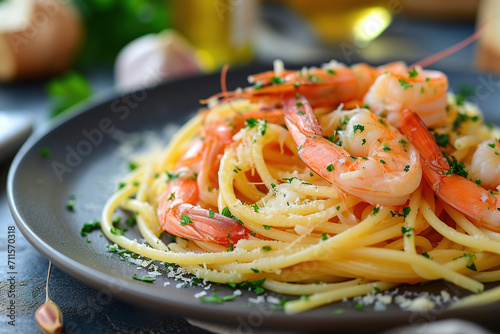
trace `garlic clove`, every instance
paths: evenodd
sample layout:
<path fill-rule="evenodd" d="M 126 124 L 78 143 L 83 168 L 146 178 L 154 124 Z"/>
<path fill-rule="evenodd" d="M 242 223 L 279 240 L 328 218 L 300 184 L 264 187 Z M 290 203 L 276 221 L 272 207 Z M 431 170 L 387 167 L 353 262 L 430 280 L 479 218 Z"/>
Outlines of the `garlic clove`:
<path fill-rule="evenodd" d="M 118 88 L 124 91 L 128 91 L 150 87 L 156 85 L 164 80 L 179 77 L 201 73 L 201 67 L 197 59 L 197 51 L 181 36 L 173 30 L 167 30 L 157 34 L 151 34 L 143 36 L 131 42 L 120 51 L 115 64 L 115 81 Z"/>
<path fill-rule="evenodd" d="M 38 324 L 42 330 L 46 333 L 58 333 L 62 330 L 63 326 L 62 317 L 62 313 L 58 305 L 51 301 L 52 300 L 48 300 L 38 308 L 35 314 L 35 318 Z"/>

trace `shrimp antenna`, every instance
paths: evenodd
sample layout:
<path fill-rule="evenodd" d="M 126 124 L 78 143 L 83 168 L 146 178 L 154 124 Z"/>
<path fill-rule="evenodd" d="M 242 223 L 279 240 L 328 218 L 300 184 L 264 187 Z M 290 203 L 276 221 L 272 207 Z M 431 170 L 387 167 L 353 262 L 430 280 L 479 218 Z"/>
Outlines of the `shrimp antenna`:
<path fill-rule="evenodd" d="M 480 36 L 484 29 L 489 23 L 491 18 L 483 23 L 476 32 L 464 40 L 448 48 L 426 58 L 410 66 L 410 68 L 414 68 L 418 66 L 424 68 L 442 59 L 443 59 L 467 46 L 476 40 Z"/>
<path fill-rule="evenodd" d="M 220 77 L 221 85 L 221 90 L 223 94 L 223 95 L 227 97 L 228 94 L 227 89 L 226 80 L 227 72 L 229 68 L 229 64 L 225 64 L 222 69 L 221 72 L 221 79 Z"/>

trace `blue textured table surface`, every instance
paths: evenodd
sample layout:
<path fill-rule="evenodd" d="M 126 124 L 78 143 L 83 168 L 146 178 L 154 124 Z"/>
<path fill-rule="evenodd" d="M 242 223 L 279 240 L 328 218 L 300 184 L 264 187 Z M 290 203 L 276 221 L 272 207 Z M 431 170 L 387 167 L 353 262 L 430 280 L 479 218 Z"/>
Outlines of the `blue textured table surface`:
<path fill-rule="evenodd" d="M 55 267 L 52 271 L 50 286 L 50 296 L 62 309 L 64 316 L 64 332 L 69 333 L 206 333 L 206 331 L 193 326 L 182 318 L 128 304 L 87 286 L 69 276 Z M 15 295 L 15 326 L 9 325 L 7 305 L 11 299 L 7 294 L 10 288 L 7 261 L 7 236 L 10 227 L 16 225 L 11 217 L 6 198 L 5 183 L 10 161 L 4 161 L 0 166 L 0 257 L 1 283 L 0 303 L 2 310 L 0 320 L 0 333 L 41 333 L 34 319 L 35 310 L 46 300 L 44 290 L 48 261 L 43 257 L 27 242 L 19 231 L 15 227 L 15 263 L 16 279 L 13 287 Z M 473 24 L 451 24 L 429 23 L 398 18 L 391 27 L 373 44 L 361 50 L 359 56 L 373 62 L 383 62 L 388 60 L 403 59 L 411 63 L 458 42 L 469 36 L 474 30 Z M 35 120 L 36 128 L 48 121 L 48 106 L 42 82 L 25 85 L 20 84 L 0 86 L 0 109 L 18 113 L 24 113 Z M 442 68 L 457 70 L 472 68 L 474 51 L 473 47 L 469 47 L 437 64 Z M 110 71 L 99 71 L 90 76 L 96 90 L 106 89 L 112 87 L 112 76 Z M 265 48 L 259 50 L 259 59 L 266 61 Z"/>

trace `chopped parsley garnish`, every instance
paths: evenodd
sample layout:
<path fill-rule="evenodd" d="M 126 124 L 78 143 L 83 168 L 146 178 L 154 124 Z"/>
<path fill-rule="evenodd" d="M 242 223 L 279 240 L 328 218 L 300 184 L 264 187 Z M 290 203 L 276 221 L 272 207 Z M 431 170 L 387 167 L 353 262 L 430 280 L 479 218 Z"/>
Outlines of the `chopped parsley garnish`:
<path fill-rule="evenodd" d="M 461 125 L 463 123 L 469 120 L 475 122 L 479 120 L 479 116 L 470 116 L 466 114 L 462 113 L 458 113 L 458 114 L 455 120 L 454 120 L 452 128 L 453 128 L 453 131 L 456 131 Z"/>
<path fill-rule="evenodd" d="M 419 73 L 418 72 L 415 67 L 414 69 L 413 67 L 412 71 L 408 71 L 409 77 L 410 78 L 412 78 L 418 76 Z"/>
<path fill-rule="evenodd" d="M 51 150 L 45 147 L 41 147 L 39 150 L 39 152 L 40 156 L 44 158 L 48 158 L 51 157 L 52 153 Z"/>
<path fill-rule="evenodd" d="M 145 282 L 151 283 L 155 281 L 155 278 L 153 277 L 148 276 L 144 276 L 140 277 L 135 274 L 133 275 L 133 279 L 134 279 Z"/>
<path fill-rule="evenodd" d="M 256 126 L 258 122 L 256 118 L 252 117 L 251 117 L 247 119 L 246 119 L 244 123 L 245 124 L 245 128 L 252 128 Z"/>
<path fill-rule="evenodd" d="M 405 140 L 400 140 L 399 143 L 404 146 L 408 144 Z"/>
<path fill-rule="evenodd" d="M 282 178 L 282 180 L 287 182 L 288 183 L 292 183 L 293 179 L 296 179 L 296 177 L 292 177 L 290 178 Z"/>
<path fill-rule="evenodd" d="M 215 213 L 213 210 L 209 209 L 209 218 L 213 218 L 214 217 L 214 213 Z"/>
<path fill-rule="evenodd" d="M 136 225 L 137 221 L 135 215 L 131 217 L 126 220 L 126 225 L 130 227 L 132 227 Z"/>
<path fill-rule="evenodd" d="M 459 257 L 454 259 L 455 260 L 461 258 L 468 258 L 468 261 L 466 267 L 467 268 L 474 271 L 477 271 L 477 269 L 475 265 L 474 260 L 476 259 L 476 255 L 474 254 L 467 254 L 463 253 L 465 254 Z"/>
<path fill-rule="evenodd" d="M 336 72 L 332 69 L 328 69 L 326 70 L 328 74 L 334 75 Z"/>
<path fill-rule="evenodd" d="M 215 291 L 208 297 L 206 297 L 204 296 L 199 298 L 200 301 L 204 303 L 222 303 L 227 301 L 231 301 L 235 299 L 238 295 L 235 294 L 222 297 L 219 297 Z"/>
<path fill-rule="evenodd" d="M 409 88 L 414 87 L 412 86 L 414 85 L 410 84 L 403 79 L 398 79 L 399 82 L 404 90 L 408 89 Z"/>
<path fill-rule="evenodd" d="M 224 207 L 221 213 L 222 215 L 232 219 L 236 221 L 241 224 L 243 224 L 243 222 L 232 214 L 229 209 L 228 207 Z"/>
<path fill-rule="evenodd" d="M 124 228 L 126 229 L 121 229 L 116 227 L 112 227 L 110 230 L 110 234 L 111 233 L 115 235 L 123 235 L 128 229 Z"/>
<path fill-rule="evenodd" d="M 391 148 L 386 144 L 384 144 L 382 148 L 384 152 L 392 151 L 391 150 Z"/>
<path fill-rule="evenodd" d="M 480 185 L 482 182 L 482 180 L 478 179 L 474 181 L 476 182 L 475 183 L 478 185 Z"/>
<path fill-rule="evenodd" d="M 421 255 L 429 259 L 430 259 L 430 257 L 428 253 L 422 253 Z"/>
<path fill-rule="evenodd" d="M 332 165 L 334 164 L 331 164 L 326 167 L 327 171 L 331 172 L 336 168 Z"/>
<path fill-rule="evenodd" d="M 383 164 L 386 164 L 386 161 L 382 159 L 379 161 Z"/>
<path fill-rule="evenodd" d="M 75 203 L 74 199 L 70 199 L 66 204 L 66 209 L 69 211 L 74 212 L 75 207 Z"/>
<path fill-rule="evenodd" d="M 255 202 L 252 206 L 254 210 L 254 211 L 258 213 L 259 212 L 259 208 L 257 204 Z"/>
<path fill-rule="evenodd" d="M 405 173 L 406 172 L 409 172 L 410 169 L 410 165 L 406 165 L 404 168 Z"/>
<path fill-rule="evenodd" d="M 279 77 L 273 77 L 270 79 L 273 84 L 277 85 L 285 83 L 287 81 L 283 78 Z"/>
<path fill-rule="evenodd" d="M 442 134 L 434 133 L 433 135 L 438 145 L 442 147 L 446 148 L 449 142 L 449 135 L 447 134 Z"/>
<path fill-rule="evenodd" d="M 239 284 L 238 285 L 239 288 L 247 288 L 253 291 L 258 295 L 259 295 L 265 292 L 265 290 L 262 286 L 263 283 L 265 282 L 266 278 L 263 278 L 263 279 L 252 281 L 246 281 Z"/>
<path fill-rule="evenodd" d="M 468 176 L 468 171 L 465 170 L 465 164 L 462 162 L 458 163 L 455 157 L 451 155 L 451 162 L 448 157 L 447 159 L 450 166 L 450 170 L 447 173 L 447 175 L 456 174 L 463 177 L 467 178 Z"/>
<path fill-rule="evenodd" d="M 183 172 L 182 170 L 181 172 L 174 174 L 176 173 L 170 173 L 169 171 L 165 171 L 165 173 L 167 177 L 167 181 L 169 181 L 173 179 L 178 178 Z"/>
<path fill-rule="evenodd" d="M 366 144 L 366 139 L 363 138 L 362 141 L 362 145 Z"/>
<path fill-rule="evenodd" d="M 80 233 L 82 237 L 86 237 L 88 233 L 89 233 L 95 230 L 100 229 L 100 222 L 96 220 L 93 220 L 95 221 L 85 223 L 82 228 L 80 232 Z"/>
<path fill-rule="evenodd" d="M 372 213 L 374 216 L 379 212 L 380 208 L 381 207 L 375 207 L 372 212 Z"/>
<path fill-rule="evenodd" d="M 493 143 L 491 143 L 487 145 L 490 146 L 488 147 L 495 148 L 495 144 Z"/>
<path fill-rule="evenodd" d="M 411 208 L 410 207 L 407 207 L 403 208 L 403 217 L 405 218 L 410 214 L 411 210 Z"/>
<path fill-rule="evenodd" d="M 190 224 L 192 224 L 193 223 L 191 219 L 187 215 L 183 213 L 182 215 L 181 213 L 181 216 L 180 225 L 184 226 Z"/>
<path fill-rule="evenodd" d="M 474 94 L 474 88 L 471 86 L 464 86 L 459 88 L 458 92 L 455 97 L 455 101 L 458 106 L 459 106 L 463 105 L 465 101 L 469 96 L 473 96 Z"/>
<path fill-rule="evenodd" d="M 119 184 L 119 188 L 117 189 L 122 189 L 123 188 L 127 185 L 126 184 L 125 182 L 120 182 Z"/>
<path fill-rule="evenodd" d="M 227 252 L 232 252 L 234 248 L 233 244 L 231 243 L 229 243 L 228 247 Z"/>
<path fill-rule="evenodd" d="M 305 112 L 301 110 L 300 110 L 296 113 L 300 115 L 305 115 Z"/>
<path fill-rule="evenodd" d="M 262 249 L 264 251 L 271 251 L 271 247 L 269 246 L 263 246 Z"/>
<path fill-rule="evenodd" d="M 258 83 L 254 85 L 253 88 L 255 89 L 259 89 L 263 88 L 264 85 L 262 83 Z"/>
<path fill-rule="evenodd" d="M 255 273 L 259 273 L 259 270 L 255 268 L 250 268 L 250 270 L 251 270 Z"/>
<path fill-rule="evenodd" d="M 296 106 L 299 107 L 303 105 L 302 102 L 298 101 L 300 102 L 296 102 Z"/>
<path fill-rule="evenodd" d="M 270 230 L 271 226 L 267 225 L 263 225 L 263 226 L 266 230 Z"/>
<path fill-rule="evenodd" d="M 133 163 L 135 162 L 130 162 L 128 166 L 130 171 L 132 171 L 136 169 L 138 167 L 137 164 Z"/>
<path fill-rule="evenodd" d="M 401 229 L 402 234 L 407 237 L 411 237 L 412 236 L 411 231 L 415 230 L 414 229 L 413 227 L 408 227 L 402 226 Z"/>
<path fill-rule="evenodd" d="M 356 302 L 354 306 L 355 309 L 361 311 L 365 310 L 365 306 L 362 304 L 358 302 Z"/>
<path fill-rule="evenodd" d="M 354 134 L 355 134 L 357 130 L 361 130 L 359 131 L 362 132 L 366 129 L 365 128 L 364 126 L 359 124 L 355 124 L 354 126 L 353 124 L 353 130 Z"/>
<path fill-rule="evenodd" d="M 322 240 L 327 240 L 328 238 L 328 237 L 327 233 L 322 233 L 322 238 L 321 236 Z"/>
<path fill-rule="evenodd" d="M 170 195 L 167 200 L 169 201 L 173 201 L 175 198 L 175 192 L 171 192 L 173 193 L 170 193 Z"/>

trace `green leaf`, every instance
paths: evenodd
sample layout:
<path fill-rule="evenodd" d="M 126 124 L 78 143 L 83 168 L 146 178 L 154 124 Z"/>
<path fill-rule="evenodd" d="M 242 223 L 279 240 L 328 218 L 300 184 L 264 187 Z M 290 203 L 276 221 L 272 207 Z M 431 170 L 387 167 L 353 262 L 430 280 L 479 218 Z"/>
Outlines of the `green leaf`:
<path fill-rule="evenodd" d="M 51 119 L 62 113 L 77 103 L 89 97 L 93 94 L 93 90 L 85 77 L 78 73 L 74 72 L 70 72 L 62 77 L 55 78 L 49 81 L 46 86 L 46 89 L 51 107 Z"/>
<path fill-rule="evenodd" d="M 140 277 L 135 274 L 133 275 L 133 279 L 134 279 L 145 282 L 151 283 L 155 281 L 155 278 L 154 277 L 144 276 Z"/>
<path fill-rule="evenodd" d="M 100 222 L 96 220 L 93 220 L 95 221 L 85 223 L 81 229 L 80 233 L 82 237 L 86 237 L 88 233 L 89 233 L 95 230 L 100 229 Z"/>

